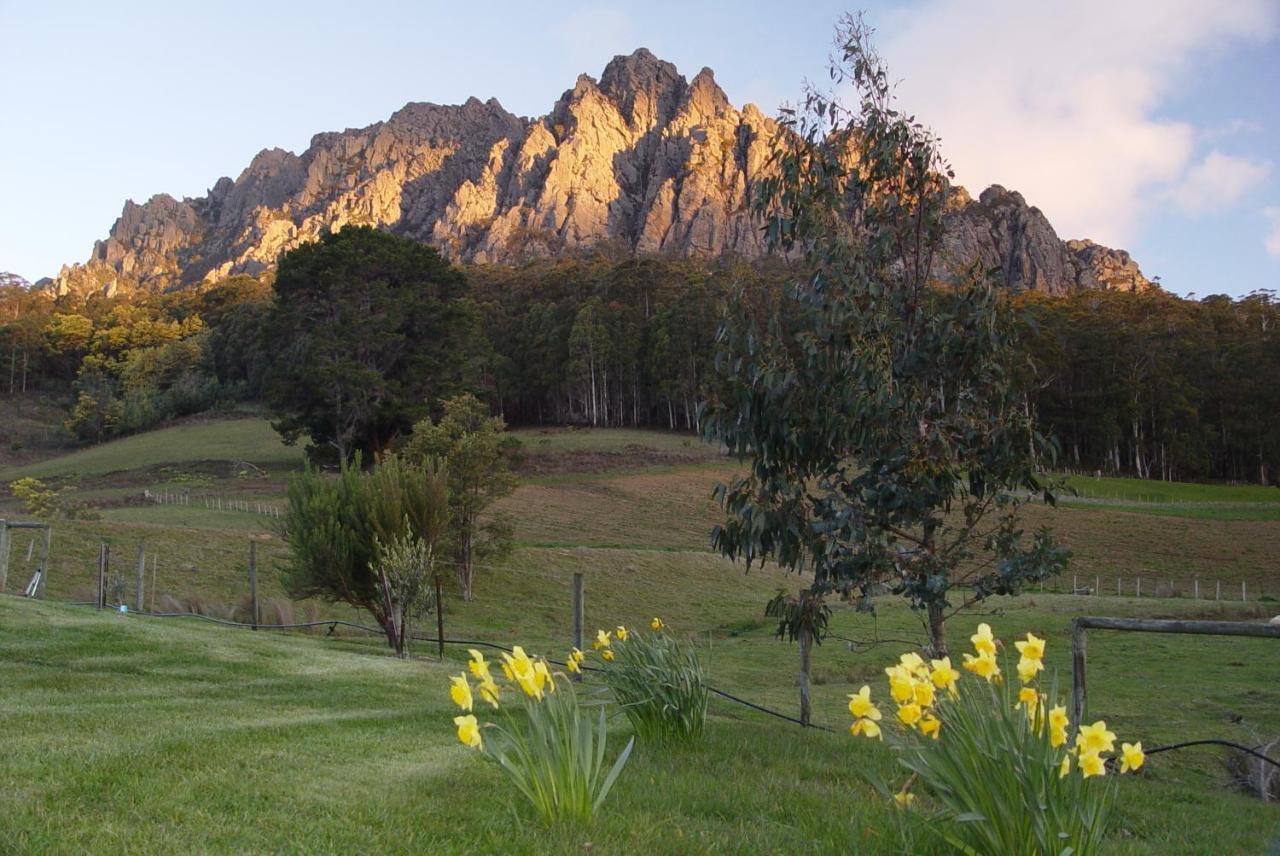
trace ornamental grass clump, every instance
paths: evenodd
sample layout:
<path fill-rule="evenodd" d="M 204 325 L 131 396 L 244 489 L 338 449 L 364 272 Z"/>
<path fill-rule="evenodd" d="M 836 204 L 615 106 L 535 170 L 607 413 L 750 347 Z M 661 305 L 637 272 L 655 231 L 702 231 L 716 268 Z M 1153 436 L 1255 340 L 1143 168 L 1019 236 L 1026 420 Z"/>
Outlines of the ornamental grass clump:
<path fill-rule="evenodd" d="M 530 657 L 517 645 L 511 654 L 503 653 L 497 677 L 480 651 L 470 650 L 469 670 L 451 678 L 450 696 L 463 712 L 454 718 L 459 741 L 493 759 L 545 823 L 566 820 L 586 823 L 595 816 L 628 760 L 635 738 L 631 739 L 611 765 L 606 766 L 606 722 L 604 704 L 583 701 L 565 673 L 552 672 L 543 658 Z M 481 704 L 498 715 L 502 722 L 481 722 L 475 712 Z M 473 688 L 471 678 L 479 682 Z"/>
<path fill-rule="evenodd" d="M 603 661 L 603 678 L 641 739 L 655 741 L 689 741 L 698 739 L 703 734 L 709 695 L 704 668 L 694 645 L 669 633 L 661 620 L 655 617 L 650 623 L 649 632 L 630 630 L 621 625 L 611 631 L 599 630 L 593 646 Z M 569 657 L 573 660 L 582 652 L 576 652 Z"/>
<path fill-rule="evenodd" d="M 849 697 L 852 735 L 883 739 L 888 732 L 910 777 L 893 798 L 900 808 L 916 807 L 913 785 L 931 799 L 920 801 L 938 807 L 923 827 L 941 836 L 951 846 L 965 853 L 1091 854 L 1099 851 L 1116 788 L 1106 777 L 1109 767 L 1123 773 L 1139 770 L 1145 761 L 1141 743 L 1123 743 L 1116 754 L 1116 736 L 1102 720 L 1090 724 L 1076 723 L 1074 740 L 1070 739 L 1071 724 L 1054 686 L 1041 686 L 1045 641 L 1031 634 L 1014 644 L 1020 656 L 1014 669 L 1019 686 L 1005 678 L 999 643 L 986 623 L 971 638 L 975 652 L 964 655 L 963 669 L 976 677 L 965 679 L 948 658 L 927 661 L 916 653 L 906 653 L 887 671 L 889 695 L 897 709 L 891 719 L 878 709 L 868 685 Z"/>

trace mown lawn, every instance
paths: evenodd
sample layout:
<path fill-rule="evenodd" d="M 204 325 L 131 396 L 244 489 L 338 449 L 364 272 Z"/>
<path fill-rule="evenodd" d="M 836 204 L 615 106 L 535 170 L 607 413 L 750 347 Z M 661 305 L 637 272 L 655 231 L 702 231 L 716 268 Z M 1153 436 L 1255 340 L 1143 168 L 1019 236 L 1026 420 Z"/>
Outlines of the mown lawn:
<path fill-rule="evenodd" d="M 336 637 L 250 633 L 187 619 L 148 619 L 0 598 L 0 704 L 5 752 L 0 757 L 0 852 L 266 851 L 271 852 L 898 852 L 894 819 L 863 774 L 894 777 L 891 752 L 847 737 L 846 695 L 867 682 L 883 695 L 883 665 L 925 638 L 918 617 L 887 598 L 873 617 L 838 608 L 830 637 L 814 655 L 815 720 L 835 731 L 811 731 L 717 700 L 706 744 L 676 753 L 641 747 L 600 823 L 591 830 L 542 830 L 525 812 L 507 809 L 498 773 L 454 743 L 444 691 L 446 669 L 428 660 L 393 661 L 377 637 L 342 629 Z M 712 485 L 731 476 L 735 466 L 683 435 L 657 431 L 519 431 L 527 456 L 548 460 L 501 506 L 516 524 L 517 549 L 498 565 L 479 568 L 476 600 L 464 604 L 446 581 L 445 634 L 563 654 L 569 644 L 571 575 L 584 574 L 588 626 L 642 625 L 655 614 L 700 642 L 715 686 L 794 714 L 796 649 L 774 638 L 761 606 L 776 590 L 804 582 L 770 569 L 745 570 L 708 552 Z M 299 460 L 259 418 L 177 426 L 27 467 L 84 486 L 83 495 L 105 504 L 98 520 L 56 520 L 47 596 L 65 601 L 90 598 L 99 543 L 112 544 L 112 567 L 132 602 L 139 540 L 146 544 L 148 603 L 167 606 L 228 616 L 245 615 L 248 542 L 257 543 L 264 621 L 333 617 L 368 621 L 347 607 L 288 601 L 277 572 L 287 554 L 268 516 L 129 500 L 145 483 L 278 501 L 282 475 Z M 1250 743 L 1280 735 L 1280 651 L 1273 642 L 1096 633 L 1090 639 L 1090 705 L 1124 738 L 1148 745 L 1218 736 Z M 1164 508 L 1269 508 L 1265 499 L 1225 486 L 1194 487 L 1177 505 L 1120 496 L 1111 508 L 1091 503 L 1029 510 L 1028 526 L 1051 525 L 1074 552 L 1071 574 L 1085 584 L 1143 575 L 1146 594 L 1160 581 L 1222 580 L 1237 597 L 1242 578 L 1252 594 L 1280 589 L 1280 527 L 1274 520 L 1174 519 L 1149 512 Z M 1261 852 L 1280 831 L 1280 810 L 1229 790 L 1218 749 L 1153 756 L 1143 777 L 1122 783 L 1113 847 L 1120 853 Z M 1030 630 L 1050 637 L 1049 662 L 1067 682 L 1068 623 L 1077 613 L 1264 620 L 1278 604 L 1075 596 L 1035 593 L 952 620 L 952 639 L 962 649 L 974 623 L 987 619 L 1005 639 Z M 199 462 L 248 460 L 272 475 L 228 476 Z M 26 540 L 15 537 L 10 592 L 27 582 Z M 462 648 L 449 649 L 452 670 L 461 666 Z"/>
<path fill-rule="evenodd" d="M 897 778 L 890 749 L 843 733 L 801 729 L 745 710 L 715 704 L 706 742 L 689 750 L 640 746 L 595 827 L 545 830 L 522 808 L 508 809 L 504 784 L 496 769 L 454 742 L 444 687 L 451 664 L 397 661 L 357 642 L 236 631 L 182 620 L 146 619 L 59 605 L 0 599 L 0 715 L 7 741 L 0 765 L 0 852 L 391 852 L 620 853 L 901 852 L 892 812 L 865 777 Z M 1143 776 L 1121 782 L 1112 853 L 1259 852 L 1279 829 L 1280 809 L 1225 791 L 1217 780 L 1212 757 L 1153 756 Z M 1263 650 L 1232 650 L 1246 671 L 1227 677 L 1221 650 L 1165 651 L 1166 664 L 1143 646 L 1112 655 L 1099 643 L 1092 664 L 1101 677 L 1094 693 L 1116 731 L 1152 743 L 1219 718 L 1224 703 L 1187 705 L 1177 686 L 1197 686 L 1197 698 L 1213 699 L 1232 678 L 1242 688 L 1274 668 Z M 765 651 L 793 655 L 788 646 L 760 637 L 755 645 L 713 670 L 717 682 L 746 693 L 778 678 L 751 664 Z M 861 657 L 869 677 L 896 649 L 887 647 Z M 1030 607 L 1024 615 L 1004 617 L 997 629 L 1047 620 Z M 628 728 L 619 720 L 613 738 L 620 747 Z M 1258 706 L 1276 708 L 1274 690 Z M 935 852 L 919 841 L 913 852 Z M 838 720 L 824 704 L 824 720 Z"/>

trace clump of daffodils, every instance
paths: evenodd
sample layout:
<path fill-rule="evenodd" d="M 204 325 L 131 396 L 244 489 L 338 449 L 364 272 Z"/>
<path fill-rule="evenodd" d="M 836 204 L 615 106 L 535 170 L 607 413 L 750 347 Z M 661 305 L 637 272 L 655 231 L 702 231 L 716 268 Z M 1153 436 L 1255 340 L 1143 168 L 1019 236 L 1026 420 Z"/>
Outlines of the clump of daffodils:
<path fill-rule="evenodd" d="M 598 630 L 591 647 L 601 660 L 599 671 L 640 738 L 644 740 L 691 740 L 699 738 L 703 731 L 709 694 L 704 670 L 696 646 L 671 634 L 661 618 L 653 616 L 647 629 L 629 629 L 624 625 Z M 576 648 L 569 658 L 579 657 Z"/>
<path fill-rule="evenodd" d="M 565 818 L 589 821 L 603 801 L 629 757 L 633 742 L 629 742 L 610 768 L 604 768 L 606 729 L 604 705 L 596 702 L 597 716 L 588 715 L 566 673 L 553 672 L 545 658 L 532 656 L 516 645 L 510 653 L 503 653 L 495 665 L 476 649 L 469 649 L 468 670 L 450 678 L 449 697 L 462 712 L 453 719 L 459 742 L 495 760 L 517 789 L 547 822 Z M 497 713 L 503 721 L 481 723 L 476 714 L 481 702 Z M 578 671 L 585 655 L 575 648 L 565 665 L 569 671 Z"/>
<path fill-rule="evenodd" d="M 1092 852 L 1100 842 L 1113 789 L 1096 790 L 1087 780 L 1105 777 L 1109 768 L 1125 773 L 1140 770 L 1145 760 L 1141 742 L 1123 743 L 1116 754 L 1116 734 L 1102 721 L 1072 724 L 1054 689 L 1042 685 L 1046 641 L 1031 633 L 1015 642 L 1017 687 L 1006 681 L 1002 667 L 1003 646 L 984 622 L 970 638 L 974 651 L 963 654 L 962 669 L 975 677 L 965 680 L 948 657 L 928 660 L 911 651 L 886 669 L 888 697 L 897 708 L 891 719 L 881 712 L 869 685 L 848 696 L 852 736 L 884 740 L 886 725 L 893 723 L 894 738 L 912 782 L 921 781 L 957 824 L 958 834 L 977 852 L 1006 851 L 1016 839 L 1016 852 L 1058 852 L 1069 843 L 1077 854 Z M 914 798 L 905 787 L 893 796 L 898 807 L 909 808 Z M 1044 824 L 1017 824 L 1028 815 L 1048 818 Z"/>

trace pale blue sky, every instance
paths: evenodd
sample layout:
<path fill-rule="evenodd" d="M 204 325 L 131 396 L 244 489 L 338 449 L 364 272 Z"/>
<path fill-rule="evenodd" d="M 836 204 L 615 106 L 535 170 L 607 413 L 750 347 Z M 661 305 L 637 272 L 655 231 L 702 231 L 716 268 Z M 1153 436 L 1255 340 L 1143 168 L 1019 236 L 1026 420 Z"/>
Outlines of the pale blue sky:
<path fill-rule="evenodd" d="M 0 266 L 34 280 L 88 256 L 93 240 L 105 235 L 127 197 L 140 202 L 158 192 L 200 196 L 222 175 L 236 176 L 262 147 L 303 150 L 314 133 L 378 122 L 408 101 L 460 102 L 469 96 L 496 97 L 513 113 L 542 115 L 582 71 L 597 76 L 610 57 L 645 45 L 689 76 L 709 65 L 734 103 L 752 101 L 768 112 L 798 93 L 803 77 L 822 78 L 835 19 L 850 6 L 830 2 L 460 3 L 40 2 L 0 1 L 0 44 L 4 45 L 0 92 Z M 1232 293 L 1280 285 L 1280 0 L 1086 0 L 1070 4 L 1021 0 L 914 0 L 866 6 L 907 108 L 938 129 L 960 178 L 975 194 L 992 181 L 1017 189 L 1048 215 L 1062 237 L 1087 237 L 1130 250 L 1146 272 L 1177 293 Z"/>

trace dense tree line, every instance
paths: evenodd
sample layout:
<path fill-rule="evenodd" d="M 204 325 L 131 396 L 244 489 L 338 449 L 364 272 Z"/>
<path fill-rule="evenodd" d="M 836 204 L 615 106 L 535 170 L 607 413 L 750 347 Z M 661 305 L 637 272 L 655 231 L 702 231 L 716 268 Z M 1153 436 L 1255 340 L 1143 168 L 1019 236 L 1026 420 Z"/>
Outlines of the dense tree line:
<path fill-rule="evenodd" d="M 1031 293 L 1017 298 L 1036 324 L 1029 344 L 1039 371 L 1032 405 L 1043 425 L 1059 437 L 1065 467 L 1092 472 L 1118 473 L 1156 479 L 1189 480 L 1206 479 L 1276 483 L 1280 457 L 1280 433 L 1275 422 L 1280 410 L 1280 306 L 1272 292 L 1259 292 L 1234 300 L 1221 295 L 1189 301 L 1157 290 L 1142 294 L 1086 291 L 1055 299 Z"/>
<path fill-rule="evenodd" d="M 736 287 L 759 318 L 774 312 L 788 272 L 775 262 L 617 258 L 601 255 L 463 270 L 461 278 L 443 267 L 430 275 L 448 288 L 447 307 L 456 320 L 441 331 L 422 320 L 394 335 L 395 346 L 426 352 L 445 339 L 465 355 L 465 366 L 452 361 L 437 396 L 413 393 L 396 415 L 386 417 L 379 447 L 428 414 L 427 400 L 470 390 L 488 399 L 494 411 L 511 424 L 572 424 L 693 429 L 712 365 L 714 337 L 726 298 Z M 1273 424 L 1280 407 L 1280 306 L 1272 293 L 1185 300 L 1157 290 L 1149 293 L 1082 292 L 1058 298 L 1029 292 L 1012 300 L 1035 325 L 1025 338 L 1036 366 L 1025 405 L 1061 443 L 1060 465 L 1071 469 L 1171 479 L 1211 479 L 1277 483 L 1280 467 L 1280 433 Z M 36 390 L 65 394 L 71 412 L 67 428 L 82 441 L 98 441 L 233 400 L 262 400 L 274 380 L 291 393 L 288 367 L 300 364 L 298 353 L 283 351 L 281 302 L 271 280 L 238 276 L 204 288 L 131 298 L 56 298 L 15 286 L 0 287 L 0 395 Z M 429 373 L 431 361 L 411 361 L 416 373 Z M 404 318 L 392 298 L 383 315 Z M 392 400 L 421 385 L 415 381 L 389 395 Z"/>

